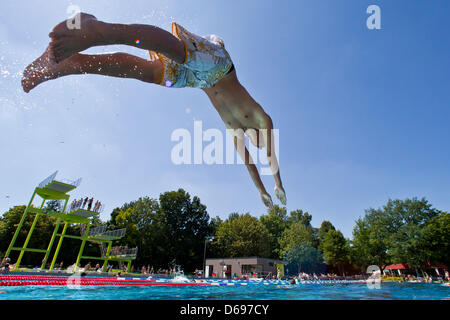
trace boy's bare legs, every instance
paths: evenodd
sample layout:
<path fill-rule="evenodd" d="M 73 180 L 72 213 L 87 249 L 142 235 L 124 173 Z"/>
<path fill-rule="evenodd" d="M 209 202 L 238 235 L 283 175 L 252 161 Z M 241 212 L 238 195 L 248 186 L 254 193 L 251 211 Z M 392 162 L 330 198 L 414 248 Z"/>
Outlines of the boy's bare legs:
<path fill-rule="evenodd" d="M 60 62 L 74 54 L 82 51 L 94 46 L 115 45 L 128 45 L 147 50 L 155 51 L 164 55 L 179 63 L 185 62 L 185 47 L 184 43 L 169 32 L 158 27 L 149 25 L 133 24 L 129 25 L 105 23 L 97 20 L 95 16 L 83 13 L 80 13 L 80 29 L 68 29 L 66 20 L 57 25 L 49 35 L 52 38 L 51 47 L 54 52 L 56 62 Z"/>
<path fill-rule="evenodd" d="M 123 53 L 102 54 L 92 55 L 76 54 L 65 60 L 60 63 L 55 63 L 52 51 L 49 46 L 42 56 L 37 59 L 25 69 L 22 81 L 22 85 L 25 92 L 28 92 L 41 83 L 46 81 L 73 74 L 96 74 L 116 77 L 131 78 L 151 83 L 160 83 L 162 79 L 163 66 L 159 60 L 155 61 L 146 60 L 129 54 Z"/>

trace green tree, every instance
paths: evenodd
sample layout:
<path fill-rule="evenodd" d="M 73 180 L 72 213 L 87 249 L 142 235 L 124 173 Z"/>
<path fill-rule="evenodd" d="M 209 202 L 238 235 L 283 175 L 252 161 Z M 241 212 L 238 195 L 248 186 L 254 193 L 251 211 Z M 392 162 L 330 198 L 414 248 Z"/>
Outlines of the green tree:
<path fill-rule="evenodd" d="M 296 222 L 291 224 L 288 228 L 284 230 L 279 240 L 280 252 L 280 257 L 283 257 L 289 249 L 296 246 L 304 243 L 310 245 L 314 247 L 316 246 L 317 240 L 315 236 L 313 228 L 304 224 L 300 222 Z"/>
<path fill-rule="evenodd" d="M 433 208 L 425 198 L 420 199 L 414 198 L 403 200 L 389 200 L 383 208 L 366 210 L 366 215 L 356 221 L 356 225 L 353 231 L 353 240 L 352 255 L 353 259 L 356 263 L 364 268 L 371 264 L 378 265 L 381 269 L 385 265 L 392 263 L 406 263 L 416 266 L 422 264 L 425 257 L 420 253 L 420 231 L 427 223 L 431 219 L 438 215 L 440 211 Z"/>
<path fill-rule="evenodd" d="M 308 212 L 303 212 L 303 210 L 299 209 L 301 210 L 295 210 L 290 212 L 290 215 L 288 219 L 288 224 L 292 224 L 299 223 L 307 227 L 311 227 L 311 223 L 312 217 Z"/>
<path fill-rule="evenodd" d="M 323 237 L 323 239 L 320 244 L 320 248 L 324 256 L 326 264 L 335 267 L 342 273 L 343 271 L 343 267 L 349 263 L 350 246 L 348 240 L 344 238 L 343 234 L 339 230 L 329 229 L 327 233 Z"/>
<path fill-rule="evenodd" d="M 163 230 L 165 238 L 166 256 L 169 260 L 166 262 L 176 259 L 177 263 L 182 263 L 186 270 L 193 270 L 198 267 L 202 267 L 204 244 L 205 238 L 211 234 L 211 226 L 209 222 L 210 218 L 205 206 L 201 203 L 199 198 L 195 196 L 191 199 L 190 195 L 181 188 L 177 191 L 166 192 L 160 195 L 159 201 L 161 212 L 161 226 Z"/>
<path fill-rule="evenodd" d="M 294 273 L 302 272 L 309 273 L 320 273 L 324 272 L 325 268 L 323 257 L 322 253 L 315 248 L 311 245 L 307 243 L 300 243 L 290 248 L 285 252 L 283 257 L 289 264 L 289 270 Z"/>
<path fill-rule="evenodd" d="M 421 236 L 423 245 L 422 250 L 423 253 L 431 264 L 443 264 L 449 267 L 450 263 L 450 213 L 446 212 L 441 212 L 439 215 L 428 221 L 422 230 Z"/>
<path fill-rule="evenodd" d="M 261 223 L 266 227 L 270 234 L 270 247 L 271 253 L 270 258 L 279 258 L 280 252 L 280 248 L 279 241 L 284 231 L 288 225 L 288 219 L 285 206 L 281 208 L 276 204 L 272 209 L 270 209 L 266 215 L 262 215 L 260 218 Z"/>
<path fill-rule="evenodd" d="M 58 200 L 51 200 L 47 201 L 45 206 L 44 209 L 46 209 L 50 211 L 53 211 L 58 212 L 62 211 L 63 207 L 60 201 Z"/>
<path fill-rule="evenodd" d="M 270 234 L 264 225 L 256 218 L 247 213 L 239 216 L 230 218 L 220 224 L 215 235 L 213 244 L 217 251 L 218 249 L 225 257 L 240 257 L 251 256 L 270 257 Z"/>
<path fill-rule="evenodd" d="M 320 245 L 323 242 L 326 235 L 330 230 L 336 230 L 332 223 L 328 221 L 324 220 L 326 221 L 323 221 L 318 231 L 319 246 L 319 250 L 321 250 Z"/>

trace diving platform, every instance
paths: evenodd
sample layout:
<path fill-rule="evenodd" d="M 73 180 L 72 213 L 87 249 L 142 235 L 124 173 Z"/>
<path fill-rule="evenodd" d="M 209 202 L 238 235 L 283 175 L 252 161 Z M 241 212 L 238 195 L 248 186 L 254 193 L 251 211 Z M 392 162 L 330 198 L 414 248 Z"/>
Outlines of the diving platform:
<path fill-rule="evenodd" d="M 66 199 L 67 193 L 77 188 L 80 184 L 82 179 L 80 178 L 77 180 L 73 181 L 65 179 L 60 179 L 56 180 L 58 170 L 38 184 L 36 190 L 39 196 L 40 196 L 44 199 L 54 199 L 52 200 Z M 56 199 L 54 197 L 59 195 L 60 196 Z"/>
<path fill-rule="evenodd" d="M 33 207 L 29 209 L 29 213 L 43 214 L 55 217 L 60 219 L 64 222 L 71 223 L 86 223 L 90 222 L 90 219 L 94 217 L 98 217 L 100 213 L 82 209 L 78 209 L 74 211 L 65 213 L 61 212 L 54 211 L 48 210 L 44 208 L 37 208 Z"/>
<path fill-rule="evenodd" d="M 114 253 L 116 247 L 112 247 L 113 241 L 123 238 L 126 233 L 126 229 L 111 230 L 107 230 L 105 226 L 91 228 L 94 218 L 98 218 L 104 207 L 99 201 L 93 204 L 93 198 L 87 199 L 74 200 L 69 207 L 68 204 L 70 196 L 68 193 L 77 188 L 81 182 L 81 178 L 73 181 L 65 179 L 57 178 L 58 170 L 38 184 L 24 212 L 9 246 L 4 257 L 9 257 L 11 251 L 21 251 L 13 269 L 18 269 L 24 253 L 28 252 L 41 253 L 46 255 L 42 261 L 41 270 L 44 270 L 56 239 L 59 238 L 58 244 L 50 264 L 50 271 L 53 270 L 60 249 L 64 238 L 68 238 L 77 239 L 82 241 L 79 253 L 76 262 L 76 266 L 79 266 L 81 259 L 95 259 L 104 260 L 103 271 L 106 271 L 108 261 L 119 261 L 128 262 L 128 271 L 130 268 L 131 262 L 136 258 L 137 248 L 119 250 L 118 253 Z M 48 215 L 56 218 L 55 227 L 49 244 L 47 249 L 42 249 L 28 248 L 29 242 L 38 220 L 41 215 Z M 16 241 L 23 226 L 26 218 L 30 214 L 35 214 L 34 220 L 22 246 L 15 246 Z M 101 244 L 102 257 L 87 257 L 83 256 L 84 247 L 87 241 Z M 70 224 L 80 224 L 82 232 L 80 236 L 66 234 L 67 229 Z M 59 202 L 59 206 L 55 207 L 58 212 L 43 206 L 49 200 Z M 36 207 L 32 204 L 36 196 L 39 196 L 42 200 L 40 207 Z M 58 232 L 61 224 L 64 224 L 62 232 Z"/>

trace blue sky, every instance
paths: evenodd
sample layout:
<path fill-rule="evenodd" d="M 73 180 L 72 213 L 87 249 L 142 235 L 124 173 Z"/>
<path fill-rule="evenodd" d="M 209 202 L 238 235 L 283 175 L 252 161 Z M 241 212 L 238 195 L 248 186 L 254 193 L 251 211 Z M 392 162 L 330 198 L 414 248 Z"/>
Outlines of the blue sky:
<path fill-rule="evenodd" d="M 107 205 L 102 217 L 105 221 L 113 208 L 143 196 L 158 197 L 161 192 L 182 188 L 199 197 L 207 207 L 210 215 L 224 218 L 231 212 L 250 212 L 258 217 L 266 211 L 244 166 L 234 165 L 173 165 L 169 155 L 175 143 L 170 141 L 171 132 L 180 127 L 193 131 L 194 120 L 202 120 L 204 129 L 218 128 L 224 132 L 224 125 L 204 93 L 197 89 L 167 89 L 132 80 L 91 76 L 72 76 L 43 84 L 28 94 L 23 93 L 20 83 L 21 73 L 26 66 L 42 53 L 49 41 L 48 34 L 53 26 L 68 17 L 67 6 L 73 4 L 107 22 L 154 24 L 169 30 L 172 20 L 201 35 L 213 33 L 222 36 L 234 62 L 241 82 L 272 118 L 280 133 L 280 168 L 288 200 L 287 210 L 303 209 L 313 215 L 313 225 L 319 226 L 323 219 L 329 220 L 349 238 L 355 221 L 367 208 L 383 206 L 389 198 L 426 197 L 437 209 L 450 210 L 449 130 L 450 109 L 449 8 L 449 1 L 337 1 L 333 0 L 307 1 L 172 1 L 168 0 L 136 1 L 22 1 L 2 0 L 0 7 L 0 211 L 4 213 L 10 206 L 27 203 L 35 185 L 57 169 L 67 179 L 84 178 L 74 197 L 93 196 Z M 366 9 L 371 3 L 381 7 L 381 30 L 368 30 Z M 146 51 L 120 46 L 92 48 L 88 52 L 123 51 L 145 57 Z M 266 176 L 262 178 L 275 202 L 272 177 Z"/>

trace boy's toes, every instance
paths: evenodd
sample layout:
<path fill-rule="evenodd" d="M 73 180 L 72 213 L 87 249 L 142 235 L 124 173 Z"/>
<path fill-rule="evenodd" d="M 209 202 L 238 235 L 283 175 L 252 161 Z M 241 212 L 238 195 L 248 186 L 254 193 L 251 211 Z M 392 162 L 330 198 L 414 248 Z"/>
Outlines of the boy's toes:
<path fill-rule="evenodd" d="M 28 93 L 29 91 L 27 87 L 27 84 L 25 79 L 22 79 L 21 82 L 22 87 L 24 91 L 24 92 Z"/>
<path fill-rule="evenodd" d="M 53 39 L 50 43 L 50 47 L 54 50 L 58 49 L 62 47 L 64 42 L 62 40 L 58 39 Z"/>
<path fill-rule="evenodd" d="M 51 36 L 49 37 L 54 38 L 60 38 L 64 36 L 68 30 L 66 21 L 63 21 L 54 27 L 50 34 Z"/>
<path fill-rule="evenodd" d="M 29 78 L 24 76 L 21 81 L 22 87 L 25 93 L 29 93 L 32 88 L 33 83 L 31 81 Z"/>
<path fill-rule="evenodd" d="M 64 37 L 64 33 L 53 31 L 49 33 L 49 37 L 55 40 L 56 39 L 60 39 Z"/>
<path fill-rule="evenodd" d="M 97 19 L 94 15 L 86 13 L 82 13 L 84 12 L 80 13 L 81 18 L 84 19 L 88 19 L 97 20 Z"/>
<path fill-rule="evenodd" d="M 58 63 L 69 57 L 70 55 L 67 51 L 62 48 L 60 48 L 56 50 L 52 50 L 52 55 L 54 59 L 55 62 Z"/>

